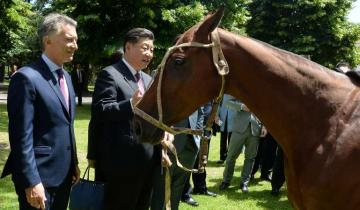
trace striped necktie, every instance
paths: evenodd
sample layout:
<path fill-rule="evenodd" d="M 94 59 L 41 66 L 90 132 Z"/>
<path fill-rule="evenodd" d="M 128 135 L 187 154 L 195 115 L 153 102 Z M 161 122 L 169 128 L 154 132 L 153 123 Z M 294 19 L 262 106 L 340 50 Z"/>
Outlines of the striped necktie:
<path fill-rule="evenodd" d="M 144 84 L 142 80 L 139 72 L 138 71 L 135 75 L 136 81 L 139 89 L 142 94 L 144 94 L 145 90 L 145 88 Z"/>

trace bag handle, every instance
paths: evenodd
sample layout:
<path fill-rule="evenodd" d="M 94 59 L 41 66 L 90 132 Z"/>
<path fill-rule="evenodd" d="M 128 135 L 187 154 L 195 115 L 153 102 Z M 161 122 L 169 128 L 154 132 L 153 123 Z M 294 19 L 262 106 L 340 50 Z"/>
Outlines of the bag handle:
<path fill-rule="evenodd" d="M 90 167 L 88 165 L 83 175 L 83 178 L 81 179 L 85 179 L 85 175 L 87 178 L 86 180 L 89 180 Z"/>

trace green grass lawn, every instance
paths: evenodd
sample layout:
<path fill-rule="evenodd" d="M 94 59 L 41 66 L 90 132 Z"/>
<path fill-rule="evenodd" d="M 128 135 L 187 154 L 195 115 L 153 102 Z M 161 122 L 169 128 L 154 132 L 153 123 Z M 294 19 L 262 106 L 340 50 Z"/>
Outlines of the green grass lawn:
<path fill-rule="evenodd" d="M 243 155 L 241 155 L 237 162 L 232 186 L 226 192 L 219 192 L 218 187 L 222 180 L 223 165 L 217 165 L 216 162 L 219 157 L 219 136 L 212 137 L 210 149 L 209 162 L 207 169 L 208 176 L 207 183 L 209 189 L 219 194 L 216 198 L 197 195 L 192 196 L 201 204 L 197 207 L 192 207 L 182 203 L 180 205 L 180 210 L 194 210 L 192 209 L 204 210 L 268 210 L 272 209 L 277 210 L 287 210 L 292 208 L 287 199 L 286 194 L 286 188 L 282 189 L 280 197 L 274 197 L 270 195 L 270 191 L 271 187 L 270 183 L 258 180 L 259 174 L 256 174 L 255 179 L 249 186 L 250 193 L 246 194 L 242 193 L 239 189 L 240 173 L 243 161 Z M 75 124 L 75 128 L 78 152 L 78 156 L 80 163 L 80 168 L 83 173 L 86 166 L 87 136 L 87 129 L 90 116 L 90 106 L 77 107 Z M 0 180 L 0 210 L 13 210 L 18 209 L 17 198 L 10 177 Z M 6 105 L 0 103 L 0 173 L 1 173 L 9 151 L 7 127 L 8 120 L 6 110 Z"/>

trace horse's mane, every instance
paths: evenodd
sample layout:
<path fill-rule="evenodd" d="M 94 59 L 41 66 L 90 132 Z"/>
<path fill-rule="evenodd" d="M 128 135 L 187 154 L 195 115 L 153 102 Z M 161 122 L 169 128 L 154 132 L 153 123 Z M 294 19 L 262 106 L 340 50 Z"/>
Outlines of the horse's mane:
<path fill-rule="evenodd" d="M 262 41 L 251 37 L 246 37 L 258 43 L 264 47 L 270 49 L 276 57 L 289 65 L 294 66 L 294 64 L 293 62 L 305 64 L 306 66 L 310 66 L 319 70 L 322 70 L 327 72 L 331 71 L 331 70 L 308 59 L 307 59 L 300 55 L 282 49 L 274 46 Z M 287 59 L 290 58 L 292 59 Z"/>

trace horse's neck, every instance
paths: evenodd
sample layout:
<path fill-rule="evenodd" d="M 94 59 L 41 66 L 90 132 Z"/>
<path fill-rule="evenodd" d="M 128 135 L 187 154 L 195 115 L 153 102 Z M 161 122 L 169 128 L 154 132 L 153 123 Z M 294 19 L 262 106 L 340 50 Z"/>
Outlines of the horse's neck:
<path fill-rule="evenodd" d="M 229 81 L 227 92 L 234 96 L 243 100 L 253 112 L 257 115 L 276 138 L 283 147 L 293 148 L 301 145 L 300 141 L 313 141 L 313 144 L 307 144 L 310 148 L 317 144 L 318 138 L 324 138 L 328 135 L 328 128 L 322 126 L 328 125 L 327 121 L 332 118 L 346 98 L 352 88 L 350 83 L 344 80 L 349 80 L 344 76 L 340 76 L 333 73 L 321 66 L 298 56 L 275 48 L 263 43 L 244 37 L 238 37 L 226 32 L 222 32 L 222 42 L 225 55 L 230 67 Z"/>

